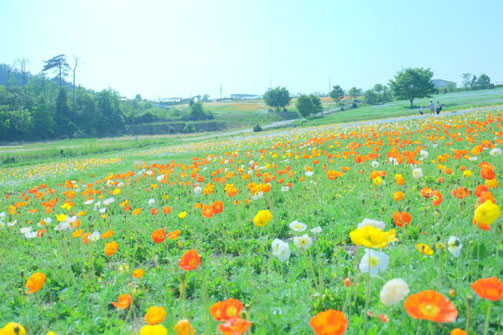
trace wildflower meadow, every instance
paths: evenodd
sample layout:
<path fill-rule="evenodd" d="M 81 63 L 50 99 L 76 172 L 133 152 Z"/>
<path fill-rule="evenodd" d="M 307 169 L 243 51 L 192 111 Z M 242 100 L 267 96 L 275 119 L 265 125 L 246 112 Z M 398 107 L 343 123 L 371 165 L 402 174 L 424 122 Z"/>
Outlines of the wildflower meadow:
<path fill-rule="evenodd" d="M 503 111 L 502 107 L 420 118 L 294 129 L 156 148 L 138 153 L 134 162 L 123 157 L 87 159 L 84 163 L 45 163 L 40 169 L 36 167 L 2 171 L 0 197 L 0 334 L 325 334 L 503 334 L 503 240 L 500 207 L 503 199 L 499 178 L 503 172 Z M 79 178 L 67 179 L 68 170 Z"/>

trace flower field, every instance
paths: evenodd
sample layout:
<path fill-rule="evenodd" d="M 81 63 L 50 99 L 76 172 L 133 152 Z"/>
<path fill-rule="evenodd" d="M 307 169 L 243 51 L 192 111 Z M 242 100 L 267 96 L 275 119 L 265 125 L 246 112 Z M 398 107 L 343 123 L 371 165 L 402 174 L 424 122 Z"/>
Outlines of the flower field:
<path fill-rule="evenodd" d="M 44 164 L 41 168 L 3 171 L 0 192 L 0 323 L 0 334 L 398 334 L 503 334 L 503 241 L 500 208 L 503 197 L 498 181 L 503 172 L 503 112 L 502 108 L 414 120 L 347 126 L 326 126 L 211 142 L 194 143 L 139 152 L 139 159 L 159 155 L 157 161 L 125 165 L 123 159 L 91 160 L 85 164 Z M 27 178 L 26 172 L 37 176 L 30 188 L 19 190 L 14 187 L 18 178 Z M 80 180 L 65 180 L 64 170 L 79 169 Z M 61 177 L 59 184 L 44 183 L 44 174 Z M 94 164 L 109 173 L 98 178 L 93 173 Z"/>

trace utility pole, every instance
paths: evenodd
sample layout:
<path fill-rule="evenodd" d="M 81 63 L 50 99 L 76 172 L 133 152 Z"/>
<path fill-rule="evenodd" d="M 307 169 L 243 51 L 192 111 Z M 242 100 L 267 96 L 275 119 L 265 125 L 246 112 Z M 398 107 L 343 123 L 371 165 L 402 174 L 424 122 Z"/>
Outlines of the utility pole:
<path fill-rule="evenodd" d="M 220 86 L 220 99 L 222 99 L 223 95 L 222 94 L 223 90 L 222 87 L 222 83 Z"/>
<path fill-rule="evenodd" d="M 79 63 L 79 59 L 77 56 L 73 56 L 74 60 L 74 65 L 72 70 L 73 74 L 73 102 L 75 106 L 76 100 L 76 70 L 78 65 L 86 64 L 84 63 Z"/>

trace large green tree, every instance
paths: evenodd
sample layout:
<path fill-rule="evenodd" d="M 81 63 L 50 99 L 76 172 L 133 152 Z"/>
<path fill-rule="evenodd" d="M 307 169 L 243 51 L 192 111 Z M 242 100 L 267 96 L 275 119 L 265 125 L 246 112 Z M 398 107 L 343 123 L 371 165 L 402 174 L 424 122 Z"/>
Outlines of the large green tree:
<path fill-rule="evenodd" d="M 419 98 L 428 97 L 435 92 L 434 85 L 432 81 L 433 73 L 430 69 L 418 68 L 408 68 L 399 72 L 395 76 L 394 80 L 390 80 L 390 86 L 394 96 L 397 99 L 409 100 L 412 108 L 414 99 Z"/>
<path fill-rule="evenodd" d="M 335 85 L 330 93 L 330 96 L 335 102 L 339 103 L 341 99 L 345 96 L 345 92 L 344 91 L 339 85 Z"/>
<path fill-rule="evenodd" d="M 310 115 L 313 114 L 321 113 L 323 110 L 320 98 L 312 94 L 310 95 L 300 95 L 297 99 L 296 103 L 296 107 L 299 113 L 305 118 Z"/>
<path fill-rule="evenodd" d="M 285 87 L 281 87 L 277 87 L 269 90 L 264 94 L 264 98 L 265 102 L 269 107 L 276 108 L 278 111 L 280 107 L 286 110 L 286 106 L 288 106 L 291 100 L 289 92 Z"/>

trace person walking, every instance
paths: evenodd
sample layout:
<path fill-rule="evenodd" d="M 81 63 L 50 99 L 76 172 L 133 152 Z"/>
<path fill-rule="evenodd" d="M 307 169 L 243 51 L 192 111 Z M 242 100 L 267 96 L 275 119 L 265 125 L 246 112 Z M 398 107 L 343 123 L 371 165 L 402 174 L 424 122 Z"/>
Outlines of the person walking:
<path fill-rule="evenodd" d="M 429 110 L 430 108 L 430 114 L 433 115 L 434 115 L 435 111 L 435 106 L 433 102 L 434 101 L 430 101 Z"/>
<path fill-rule="evenodd" d="M 420 115 L 423 115 L 423 106 L 421 106 L 419 110 Z"/>
<path fill-rule="evenodd" d="M 438 102 L 440 101 L 437 101 L 436 108 L 436 114 L 438 115 L 442 109 L 442 105 Z"/>

